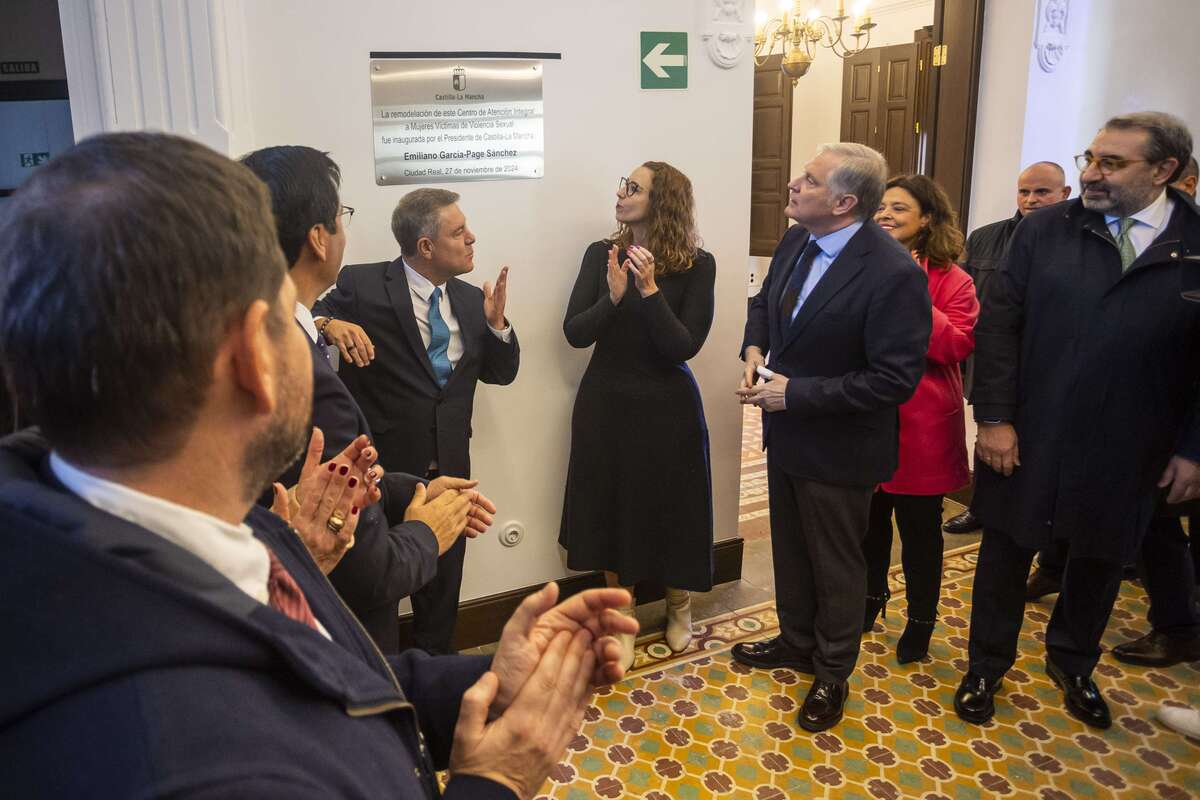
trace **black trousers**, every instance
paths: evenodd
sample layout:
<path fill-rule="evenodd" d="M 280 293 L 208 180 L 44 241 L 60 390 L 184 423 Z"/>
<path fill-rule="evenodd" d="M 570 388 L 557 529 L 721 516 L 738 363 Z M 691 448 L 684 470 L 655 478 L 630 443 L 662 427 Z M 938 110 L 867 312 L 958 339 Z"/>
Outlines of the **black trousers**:
<path fill-rule="evenodd" d="M 1015 662 L 1019 635 L 1024 617 L 1025 582 L 1036 551 L 1019 545 L 1005 533 L 985 527 L 974 580 L 969 640 L 969 670 L 990 681 L 1001 678 Z M 1045 641 L 1047 656 L 1067 674 L 1090 675 L 1100 657 L 1100 642 L 1119 589 L 1123 568 L 1119 563 L 1089 558 L 1074 558 L 1068 553 L 1060 591 L 1046 629 Z"/>
<path fill-rule="evenodd" d="M 767 463 L 772 546 L 777 606 L 782 636 L 789 645 L 811 656 L 817 679 L 841 683 L 853 673 L 859 651 L 866 590 L 866 566 L 862 550 L 873 487 L 843 487 L 807 480 L 788 474 L 774 465 L 769 449 Z"/>
<path fill-rule="evenodd" d="M 894 512 L 902 544 L 901 555 L 906 587 L 906 601 L 909 618 L 924 621 L 935 621 L 940 588 L 944 543 L 941 527 L 943 495 L 898 495 L 879 490 L 874 493 L 871 500 L 867 534 L 863 546 L 867 567 L 867 594 L 878 597 L 887 591 L 887 578 L 893 538 L 892 516 Z"/>
<path fill-rule="evenodd" d="M 410 597 L 413 613 L 412 646 L 422 649 L 433 655 L 443 655 L 456 653 L 453 644 L 458 609 L 467 537 L 461 535 L 448 550 L 438 558 L 437 572 L 434 578 Z"/>
<path fill-rule="evenodd" d="M 413 613 L 412 640 L 402 644 L 401 651 L 407 647 L 416 647 L 434 655 L 445 655 L 457 653 L 453 644 L 460 594 L 467 537 L 461 535 L 450 548 L 438 558 L 436 575 L 431 581 L 410 596 Z M 440 473 L 435 469 L 430 469 L 425 476 L 429 481 L 439 477 Z"/>
<path fill-rule="evenodd" d="M 1200 618 L 1197 614 L 1194 593 L 1196 579 L 1188 535 L 1184 531 L 1179 517 L 1154 517 L 1144 539 L 1140 556 L 1139 569 L 1150 602 L 1149 621 L 1154 630 L 1176 638 L 1193 638 L 1200 635 Z"/>

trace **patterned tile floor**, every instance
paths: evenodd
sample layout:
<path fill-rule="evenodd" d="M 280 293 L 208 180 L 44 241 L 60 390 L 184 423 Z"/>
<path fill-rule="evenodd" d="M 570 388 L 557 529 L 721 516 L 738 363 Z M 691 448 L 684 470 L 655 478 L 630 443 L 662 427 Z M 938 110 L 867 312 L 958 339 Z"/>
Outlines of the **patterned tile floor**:
<path fill-rule="evenodd" d="M 693 648 L 675 657 L 654 640 L 639 644 L 634 672 L 627 680 L 597 696 L 583 728 L 547 784 L 545 798 L 631 797 L 660 800 L 730 797 L 770 800 L 799 797 L 953 800 L 1000 797 L 1066 800 L 1109 797 L 1172 800 L 1200 797 L 1200 745 L 1170 732 L 1153 720 L 1152 711 L 1163 702 L 1200 705 L 1200 663 L 1159 670 L 1129 667 L 1105 656 L 1095 675 L 1111 706 L 1116 724 L 1106 732 L 1092 731 L 1063 712 L 1058 691 L 1042 671 L 1042 635 L 1050 606 L 1029 605 L 1017 663 L 999 697 L 997 718 L 984 727 L 967 726 L 952 713 L 952 697 L 963 669 L 975 544 L 947 554 L 940 622 L 927 660 L 919 664 L 898 666 L 893 651 L 902 621 L 897 613 L 865 638 L 844 721 L 830 732 L 813 736 L 794 725 L 799 701 L 807 690 L 808 677 L 790 670 L 755 671 L 733 663 L 728 652 L 733 642 L 770 635 L 778 624 L 772 604 L 762 604 L 699 623 Z M 1125 583 L 1103 644 L 1107 647 L 1145 631 L 1146 600 L 1139 586 Z M 891 574 L 894 592 L 903 592 L 897 568 Z"/>

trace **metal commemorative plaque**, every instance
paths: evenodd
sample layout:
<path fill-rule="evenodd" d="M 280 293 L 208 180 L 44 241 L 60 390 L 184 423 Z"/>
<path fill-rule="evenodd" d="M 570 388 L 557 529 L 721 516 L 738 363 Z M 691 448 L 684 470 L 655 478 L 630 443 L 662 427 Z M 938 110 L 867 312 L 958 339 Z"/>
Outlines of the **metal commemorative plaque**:
<path fill-rule="evenodd" d="M 419 184 L 448 182 L 542 178 L 544 173 L 543 102 L 542 95 L 543 65 L 539 59 L 378 58 L 370 60 L 371 95 L 376 181 L 378 185 Z"/>

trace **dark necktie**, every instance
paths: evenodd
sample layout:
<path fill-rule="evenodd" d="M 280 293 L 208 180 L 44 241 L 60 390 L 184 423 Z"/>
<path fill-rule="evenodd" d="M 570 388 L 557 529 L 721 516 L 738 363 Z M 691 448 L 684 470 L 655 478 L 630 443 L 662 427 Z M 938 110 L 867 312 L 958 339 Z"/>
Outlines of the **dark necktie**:
<path fill-rule="evenodd" d="M 440 287 L 436 287 L 430 297 L 428 319 L 430 330 L 430 341 L 427 352 L 440 386 L 445 386 L 452 372 L 453 367 L 448 357 L 448 348 L 450 341 L 450 334 L 449 329 L 440 312 L 440 299 L 442 291 Z"/>
<path fill-rule="evenodd" d="M 816 257 L 822 250 L 814 239 L 810 238 L 809 242 L 800 257 L 790 276 L 782 296 L 782 301 L 779 309 L 782 320 L 782 327 L 787 328 L 793 320 L 793 312 L 804 284 L 809 276 Z"/>
<path fill-rule="evenodd" d="M 315 630 L 319 630 L 313 613 L 300 587 L 286 569 L 273 551 L 268 546 L 267 550 L 270 563 L 268 581 L 268 604 L 286 616 Z"/>

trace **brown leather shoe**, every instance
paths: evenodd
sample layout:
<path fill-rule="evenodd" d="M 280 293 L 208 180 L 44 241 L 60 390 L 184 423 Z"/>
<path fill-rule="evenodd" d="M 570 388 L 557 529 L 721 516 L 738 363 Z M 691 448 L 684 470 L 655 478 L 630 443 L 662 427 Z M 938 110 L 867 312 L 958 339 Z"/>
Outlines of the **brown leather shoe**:
<path fill-rule="evenodd" d="M 1200 636 L 1186 639 L 1175 638 L 1156 631 L 1152 632 L 1137 639 L 1117 645 L 1112 651 L 1113 656 L 1120 661 L 1141 666 L 1158 667 L 1167 667 L 1186 662 L 1200 661 Z"/>
<path fill-rule="evenodd" d="M 1051 594 L 1059 593 L 1061 589 L 1061 574 L 1050 574 L 1039 565 L 1029 577 L 1026 585 L 1025 602 L 1032 602 Z"/>
<path fill-rule="evenodd" d="M 800 711 L 798 721 L 801 728 L 814 733 L 826 730 L 836 725 L 843 717 L 844 707 L 848 694 L 848 682 L 839 683 L 817 680 L 811 686 Z"/>

